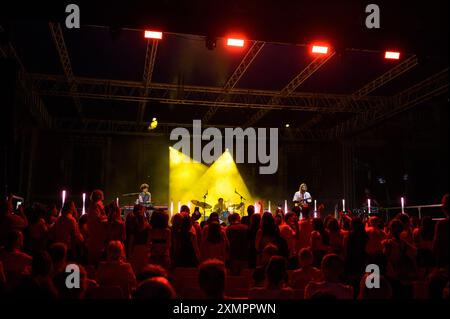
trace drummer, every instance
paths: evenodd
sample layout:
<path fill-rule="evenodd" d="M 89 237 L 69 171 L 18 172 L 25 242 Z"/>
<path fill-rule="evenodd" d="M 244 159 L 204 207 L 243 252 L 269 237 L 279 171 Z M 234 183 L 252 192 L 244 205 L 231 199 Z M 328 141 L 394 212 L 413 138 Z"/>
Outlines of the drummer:
<path fill-rule="evenodd" d="M 218 201 L 218 203 L 214 206 L 213 211 L 214 212 L 215 212 L 219 214 L 225 211 L 226 210 L 226 206 L 225 206 L 223 198 L 219 198 Z"/>

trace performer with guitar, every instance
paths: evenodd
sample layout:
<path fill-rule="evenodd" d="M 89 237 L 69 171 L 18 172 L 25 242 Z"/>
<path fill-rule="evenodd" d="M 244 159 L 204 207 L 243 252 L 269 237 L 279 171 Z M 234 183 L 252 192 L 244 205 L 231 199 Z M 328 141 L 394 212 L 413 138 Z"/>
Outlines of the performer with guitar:
<path fill-rule="evenodd" d="M 307 192 L 307 185 L 304 183 L 302 183 L 299 188 L 299 191 L 295 192 L 293 199 L 295 206 L 300 206 L 301 208 L 304 204 L 308 204 L 308 205 L 312 202 L 312 198 L 309 192 Z"/>

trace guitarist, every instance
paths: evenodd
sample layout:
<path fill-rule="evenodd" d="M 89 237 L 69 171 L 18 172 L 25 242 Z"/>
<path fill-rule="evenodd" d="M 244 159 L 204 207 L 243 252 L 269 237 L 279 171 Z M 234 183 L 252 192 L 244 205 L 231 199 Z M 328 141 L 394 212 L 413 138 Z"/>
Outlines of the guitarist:
<path fill-rule="evenodd" d="M 298 206 L 302 207 L 304 204 L 308 204 L 308 205 L 312 202 L 312 198 L 309 192 L 307 192 L 307 185 L 304 183 L 302 183 L 299 188 L 299 191 L 295 192 L 293 199 L 293 203 L 294 202 L 296 206 Z"/>

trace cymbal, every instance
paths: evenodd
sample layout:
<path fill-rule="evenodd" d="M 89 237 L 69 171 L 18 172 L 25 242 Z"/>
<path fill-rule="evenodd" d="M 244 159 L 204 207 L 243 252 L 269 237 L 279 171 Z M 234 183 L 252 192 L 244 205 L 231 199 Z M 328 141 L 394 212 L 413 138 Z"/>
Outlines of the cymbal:
<path fill-rule="evenodd" d="M 244 204 L 245 203 L 241 203 L 237 204 L 233 204 L 228 207 L 230 207 L 234 209 L 240 209 Z"/>
<path fill-rule="evenodd" d="M 191 200 L 191 203 L 195 205 L 196 206 L 206 209 L 209 209 L 213 207 L 209 204 L 205 202 L 203 202 L 196 200 Z"/>

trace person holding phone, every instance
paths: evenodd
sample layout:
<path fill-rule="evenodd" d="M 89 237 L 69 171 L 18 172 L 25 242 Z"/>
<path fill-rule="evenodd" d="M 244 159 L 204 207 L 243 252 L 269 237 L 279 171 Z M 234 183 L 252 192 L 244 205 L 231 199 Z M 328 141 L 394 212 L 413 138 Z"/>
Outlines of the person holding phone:
<path fill-rule="evenodd" d="M 7 199 L 0 203 L 0 246 L 4 244 L 4 240 L 6 235 L 11 231 L 17 230 L 22 231 L 28 226 L 28 221 L 24 213 L 23 205 L 18 206 L 15 213 L 13 207 L 13 197 L 11 194 Z"/>

